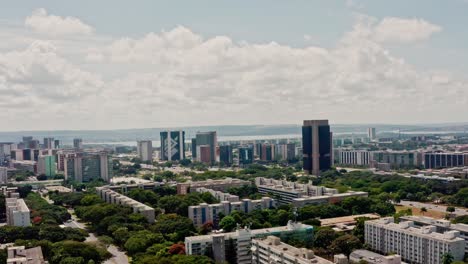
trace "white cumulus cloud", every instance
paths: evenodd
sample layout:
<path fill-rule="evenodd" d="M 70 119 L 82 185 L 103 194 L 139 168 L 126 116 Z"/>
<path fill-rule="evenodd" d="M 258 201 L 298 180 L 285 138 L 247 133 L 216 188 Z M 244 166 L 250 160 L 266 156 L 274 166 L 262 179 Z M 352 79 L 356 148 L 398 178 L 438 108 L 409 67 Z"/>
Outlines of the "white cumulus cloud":
<path fill-rule="evenodd" d="M 434 34 L 442 31 L 442 27 L 438 25 L 433 24 L 423 19 L 419 19 L 415 18 L 411 19 L 407 19 L 392 17 L 387 17 L 382 20 L 374 29 L 375 39 L 380 42 L 385 42 L 408 43 L 419 41 L 427 39 Z"/>
<path fill-rule="evenodd" d="M 88 35 L 94 32 L 94 28 L 86 24 L 79 19 L 74 17 L 62 17 L 48 14 L 44 8 L 41 8 L 34 11 L 30 16 L 25 19 L 25 26 L 39 33 L 57 36 L 60 35 L 70 35 L 81 34 Z"/>

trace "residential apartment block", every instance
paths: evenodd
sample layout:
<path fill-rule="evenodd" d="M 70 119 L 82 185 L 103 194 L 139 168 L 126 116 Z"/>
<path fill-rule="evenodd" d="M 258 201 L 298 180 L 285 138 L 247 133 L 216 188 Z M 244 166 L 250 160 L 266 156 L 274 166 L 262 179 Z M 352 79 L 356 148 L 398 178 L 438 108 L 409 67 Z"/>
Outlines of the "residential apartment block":
<path fill-rule="evenodd" d="M 401 256 L 403 260 L 411 263 L 424 264 L 438 264 L 442 263 L 442 258 L 445 253 L 449 253 L 453 256 L 454 260 L 463 260 L 465 249 L 465 243 L 464 239 L 460 238 L 458 231 L 450 231 L 443 233 L 438 233 L 435 226 L 428 226 L 418 227 L 411 221 L 401 221 L 398 225 L 391 216 L 377 220 L 365 221 L 365 242 L 373 250 L 379 253 L 387 254 L 391 253 L 395 253 Z"/>
<path fill-rule="evenodd" d="M 219 191 L 217 191 L 210 189 L 202 187 L 195 189 L 195 192 L 202 193 L 209 193 L 213 196 L 220 201 L 238 202 L 239 200 L 239 196 Z"/>
<path fill-rule="evenodd" d="M 44 259 L 41 247 L 37 247 L 26 249 L 25 246 L 15 246 L 13 247 L 8 247 L 7 250 L 7 259 L 6 263 L 9 264 L 42 264 L 47 263 Z"/>
<path fill-rule="evenodd" d="M 188 237 L 185 238 L 186 255 L 206 255 L 214 259 L 216 263 L 221 263 L 225 261 L 232 264 L 252 264 L 252 239 L 266 237 L 272 235 L 280 238 L 284 241 L 288 241 L 292 239 L 304 241 L 306 245 L 310 246 L 313 240 L 313 227 L 305 224 L 290 221 L 286 226 L 262 229 L 251 230 L 248 228 L 240 228 L 234 232 Z"/>
<path fill-rule="evenodd" d="M 338 150 L 338 163 L 342 165 L 364 166 L 369 166 L 372 159 L 372 152 L 365 150 L 349 150 L 342 149 Z"/>
<path fill-rule="evenodd" d="M 146 218 L 149 223 L 155 223 L 155 210 L 151 207 L 130 198 L 124 195 L 107 188 L 108 187 L 97 187 L 96 190 L 97 195 L 103 200 L 108 203 L 112 204 L 116 204 L 132 208 L 134 213 L 142 214 Z"/>
<path fill-rule="evenodd" d="M 365 192 L 356 192 L 338 193 L 338 190 L 321 186 L 315 186 L 310 183 L 306 184 L 302 184 L 295 182 L 291 182 L 283 180 L 277 180 L 260 177 L 256 177 L 255 182 L 258 189 L 259 193 L 267 195 L 267 194 L 274 195 L 277 199 L 279 204 L 292 204 L 297 207 L 301 207 L 310 204 L 337 203 L 348 197 L 359 196 L 367 197 L 369 195 Z"/>
<path fill-rule="evenodd" d="M 5 201 L 6 211 L 7 225 L 11 226 L 15 226 L 26 227 L 31 225 L 30 215 L 30 211 L 25 202 L 23 199 L 13 198 L 6 198 Z"/>
<path fill-rule="evenodd" d="M 215 180 L 199 181 L 193 182 L 177 183 L 177 194 L 186 194 L 198 188 L 202 187 L 213 190 L 217 191 L 221 191 L 225 192 L 232 187 L 241 187 L 245 185 L 250 185 L 250 182 L 248 181 L 237 179 L 229 178 L 219 180 Z"/>
<path fill-rule="evenodd" d="M 227 215 L 234 211 L 238 211 L 242 212 L 247 213 L 257 210 L 267 209 L 276 207 L 276 201 L 269 197 L 264 197 L 258 200 L 244 199 L 240 201 L 231 202 L 229 201 L 223 201 L 217 204 L 209 204 L 203 203 L 196 206 L 189 206 L 188 211 L 188 216 L 193 222 L 195 226 L 201 226 L 208 222 L 212 222 L 216 228 L 219 222 L 219 214 Z"/>
<path fill-rule="evenodd" d="M 304 248 L 297 248 L 282 242 L 279 237 L 269 236 L 265 238 L 258 238 L 252 240 L 252 245 L 251 249 L 252 253 L 252 264 L 269 264 L 273 263 L 278 264 L 309 264 L 313 263 L 318 264 L 332 264 L 333 262 L 327 260 L 316 256 L 312 250 Z"/>
<path fill-rule="evenodd" d="M 411 221 L 417 226 L 436 226 L 436 232 L 442 233 L 449 231 L 457 231 L 460 233 L 459 237 L 465 240 L 465 253 L 468 254 L 468 224 L 452 224 L 450 221 L 442 219 L 437 219 L 429 217 L 421 216 L 403 216 L 399 219 L 406 221 Z"/>

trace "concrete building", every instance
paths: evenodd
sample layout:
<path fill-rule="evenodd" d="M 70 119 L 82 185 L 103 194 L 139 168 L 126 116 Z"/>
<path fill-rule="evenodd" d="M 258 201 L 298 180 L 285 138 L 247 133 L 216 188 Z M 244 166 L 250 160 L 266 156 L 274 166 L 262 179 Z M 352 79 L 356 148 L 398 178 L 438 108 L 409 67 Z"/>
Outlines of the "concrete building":
<path fill-rule="evenodd" d="M 208 165 L 213 165 L 214 163 L 212 156 L 211 146 L 209 145 L 197 145 L 197 149 L 196 153 L 197 158 L 196 160 L 202 163 L 204 163 Z"/>
<path fill-rule="evenodd" d="M 374 140 L 377 138 L 376 133 L 376 128 L 368 128 L 368 131 L 367 132 L 369 140 L 373 141 Z"/>
<path fill-rule="evenodd" d="M 13 246 L 7 248 L 7 259 L 6 263 L 9 264 L 43 264 L 47 263 L 44 259 L 42 252 L 41 247 L 37 247 L 26 249 L 25 246 Z"/>
<path fill-rule="evenodd" d="M 0 166 L 9 166 L 10 160 L 11 162 L 11 157 L 12 147 L 13 143 L 9 142 L 0 142 Z"/>
<path fill-rule="evenodd" d="M 108 153 L 104 151 L 98 152 L 75 152 L 66 154 L 64 160 L 64 169 L 65 179 L 70 179 L 80 183 L 83 182 L 87 182 L 98 179 L 102 179 L 107 182 L 109 182 L 113 175 L 113 167 L 112 160 Z"/>
<path fill-rule="evenodd" d="M 329 170 L 333 164 L 332 145 L 332 134 L 327 120 L 304 120 L 302 131 L 303 155 L 303 170 L 310 174 L 319 175 L 323 171 Z"/>
<path fill-rule="evenodd" d="M 468 165 L 465 162 L 467 156 L 468 158 L 468 154 L 464 153 L 441 153 L 437 152 L 435 153 L 424 153 L 424 168 L 427 169 L 438 169 L 445 168 L 462 167 Z"/>
<path fill-rule="evenodd" d="M 295 153 L 295 144 L 293 143 L 289 143 L 285 144 L 277 144 L 275 148 L 276 154 L 275 153 L 275 158 L 277 158 L 280 160 L 290 161 L 294 160 L 296 156 Z"/>
<path fill-rule="evenodd" d="M 181 194 L 183 195 L 202 187 L 213 190 L 217 191 L 221 191 L 225 192 L 232 187 L 241 187 L 245 185 L 250 185 L 250 182 L 248 181 L 237 179 L 229 178 L 225 178 L 227 179 L 215 180 L 197 181 L 193 182 L 177 183 L 177 194 Z"/>
<path fill-rule="evenodd" d="M 333 262 L 327 260 L 320 257 L 316 256 L 312 250 L 304 248 L 297 248 L 282 242 L 280 238 L 275 236 L 269 236 L 265 238 L 258 238 L 252 240 L 252 245 L 251 249 L 252 253 L 252 264 L 269 264 L 273 263 L 278 264 L 333 264 Z"/>
<path fill-rule="evenodd" d="M 340 202 L 348 197 L 358 196 L 363 197 L 367 197 L 369 193 L 363 192 L 356 192 L 338 193 L 338 190 L 321 186 L 315 186 L 311 183 L 307 184 L 302 184 L 295 182 L 290 182 L 283 180 L 277 180 L 260 177 L 256 177 L 255 182 L 258 189 L 259 193 L 267 195 L 268 194 L 273 194 L 277 196 L 279 204 L 289 204 L 291 203 L 298 208 L 311 204 L 336 203 Z"/>
<path fill-rule="evenodd" d="M 415 151 L 374 151 L 372 154 L 372 161 L 371 163 L 372 167 L 384 169 L 386 166 L 390 169 L 411 169 L 416 168 L 422 165 L 422 154 Z"/>
<path fill-rule="evenodd" d="M 211 222 L 217 228 L 220 220 L 218 215 L 221 213 L 227 215 L 234 211 L 238 211 L 246 213 L 249 213 L 255 210 L 259 210 L 268 209 L 276 207 L 276 201 L 269 197 L 263 197 L 259 200 L 243 199 L 240 201 L 223 201 L 217 204 L 209 204 L 203 203 L 196 206 L 189 206 L 188 211 L 188 216 L 193 222 L 195 226 L 201 226 L 206 223 Z"/>
<path fill-rule="evenodd" d="M 185 131 L 164 131 L 160 133 L 161 146 L 160 153 L 161 151 L 160 158 L 161 160 L 172 161 L 177 161 L 185 159 Z"/>
<path fill-rule="evenodd" d="M 454 260 L 462 260 L 465 252 L 465 240 L 459 237 L 459 232 L 455 231 L 450 231 L 443 233 L 436 233 L 436 226 L 429 226 L 419 227 L 415 226 L 413 222 L 409 221 L 402 221 L 398 224 L 394 223 L 394 219 L 390 217 L 377 220 L 365 221 L 365 243 L 374 251 L 384 254 L 395 253 L 401 256 L 403 260 L 411 263 L 424 264 L 438 264 L 442 263 L 442 258 L 445 253 L 449 253 L 453 256 Z"/>
<path fill-rule="evenodd" d="M 395 255 L 385 256 L 371 251 L 360 249 L 361 250 L 356 250 L 351 253 L 349 257 L 349 261 L 352 263 L 362 263 L 362 262 L 370 264 L 402 264 L 401 256 L 397 255 Z"/>
<path fill-rule="evenodd" d="M 261 144 L 261 149 L 259 158 L 263 161 L 271 161 L 275 160 L 275 145 L 273 144 L 263 143 L 265 144 Z"/>
<path fill-rule="evenodd" d="M 137 141 L 137 149 L 138 157 L 144 162 L 148 161 L 152 162 L 153 158 L 153 152 L 152 141 L 148 140 L 143 140 L 141 141 Z"/>
<path fill-rule="evenodd" d="M 130 198 L 122 194 L 116 192 L 106 187 L 97 187 L 96 192 L 99 197 L 106 202 L 111 204 L 115 204 L 125 206 L 132 208 L 134 213 L 142 214 L 146 218 L 149 223 L 155 223 L 155 210 L 151 207 Z"/>
<path fill-rule="evenodd" d="M 46 137 L 45 139 L 44 137 L 43 144 L 43 148 L 46 149 L 53 149 L 54 147 L 54 138 L 50 137 Z"/>
<path fill-rule="evenodd" d="M 7 225 L 14 226 L 26 227 L 31 225 L 30 216 L 30 211 L 23 199 L 13 198 L 6 198 L 5 201 L 6 211 Z"/>
<path fill-rule="evenodd" d="M 402 216 L 400 219 L 404 221 L 411 221 L 417 226 L 436 226 L 436 232 L 443 233 L 449 231 L 456 231 L 460 233 L 459 237 L 465 240 L 465 253 L 468 254 L 468 224 L 452 224 L 450 221 L 442 219 L 437 219 L 429 217 L 421 216 Z"/>
<path fill-rule="evenodd" d="M 202 187 L 195 189 L 195 192 L 202 193 L 209 193 L 214 197 L 220 201 L 238 202 L 239 200 L 239 196 L 219 191 L 217 191 L 210 189 Z"/>
<path fill-rule="evenodd" d="M 344 232 L 351 231 L 355 228 L 357 221 L 358 217 L 359 218 L 378 219 L 382 217 L 376 214 L 363 214 L 359 215 L 351 215 L 347 216 L 330 218 L 320 219 L 320 226 L 323 227 L 329 227 L 333 229 L 334 231 L 339 232 Z"/>
<path fill-rule="evenodd" d="M 78 150 L 83 149 L 83 140 L 80 138 L 74 138 L 73 141 L 73 147 Z"/>
<path fill-rule="evenodd" d="M 57 168 L 55 160 L 55 156 L 51 155 L 46 155 L 48 156 L 39 156 L 37 164 L 37 174 L 40 175 L 44 174 L 48 177 L 52 177 L 55 176 Z"/>
<path fill-rule="evenodd" d="M 212 165 L 217 161 L 217 156 L 216 149 L 218 145 L 217 140 L 217 135 L 216 131 L 211 131 L 209 132 L 197 132 L 196 137 L 196 138 L 192 140 L 192 158 L 196 158 L 193 160 L 201 161 L 200 157 L 199 156 L 199 146 L 204 146 L 204 148 L 208 147 L 209 149 L 209 156 L 206 152 L 203 156 L 208 157 L 208 155 L 210 160 L 209 164 Z M 208 150 L 203 150 L 204 152 Z"/>
<path fill-rule="evenodd" d="M 4 167 L 0 167 L 0 184 L 7 184 L 8 182 L 8 168 Z"/>
<path fill-rule="evenodd" d="M 311 246 L 313 239 L 313 227 L 301 223 L 297 223 L 290 221 L 287 226 L 262 229 L 252 230 L 248 228 L 238 228 L 235 232 L 196 236 L 185 238 L 186 255 L 206 255 L 214 259 L 216 263 L 221 263 L 228 260 L 228 263 L 247 264 L 252 264 L 252 239 L 266 237 L 271 235 L 279 237 L 284 241 L 288 241 L 294 239 L 304 241 L 306 245 Z"/>
<path fill-rule="evenodd" d="M 338 163 L 341 165 L 364 166 L 369 166 L 372 159 L 372 152 L 365 150 L 349 150 L 341 149 L 339 150 L 338 151 Z"/>

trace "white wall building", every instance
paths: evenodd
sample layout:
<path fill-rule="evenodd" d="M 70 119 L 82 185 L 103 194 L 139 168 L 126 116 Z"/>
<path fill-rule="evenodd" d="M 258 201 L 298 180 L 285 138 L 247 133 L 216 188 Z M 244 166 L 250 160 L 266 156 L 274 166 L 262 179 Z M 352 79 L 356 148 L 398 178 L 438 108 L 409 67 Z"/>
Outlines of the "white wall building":
<path fill-rule="evenodd" d="M 437 233 L 435 226 L 416 227 L 412 221 L 403 221 L 398 224 L 394 223 L 394 219 L 390 217 L 377 220 L 365 221 L 365 242 L 369 245 L 371 249 L 379 253 L 388 254 L 392 252 L 401 256 L 403 260 L 411 263 L 422 264 L 438 264 L 442 263 L 442 258 L 445 253 L 450 253 L 454 258 L 454 260 L 462 260 L 464 256 L 465 241 L 459 237 L 459 232 L 455 231 L 450 231 L 443 233 Z"/>
<path fill-rule="evenodd" d="M 23 199 L 11 198 L 6 198 L 6 207 L 7 225 L 14 226 L 26 227 L 31 225 L 30 216 L 30 211 Z"/>
<path fill-rule="evenodd" d="M 282 242 L 279 237 L 273 236 L 269 236 L 262 239 L 256 239 L 252 240 L 252 245 L 251 249 L 252 253 L 252 264 L 272 264 L 270 263 L 279 264 L 313 264 L 311 263 L 320 264 L 332 264 L 333 262 L 327 260 L 316 256 L 312 250 L 304 248 L 297 248 Z"/>
<path fill-rule="evenodd" d="M 339 164 L 346 165 L 348 165 L 369 166 L 372 159 L 372 156 L 370 151 L 364 150 L 339 150 L 338 153 L 338 160 Z"/>

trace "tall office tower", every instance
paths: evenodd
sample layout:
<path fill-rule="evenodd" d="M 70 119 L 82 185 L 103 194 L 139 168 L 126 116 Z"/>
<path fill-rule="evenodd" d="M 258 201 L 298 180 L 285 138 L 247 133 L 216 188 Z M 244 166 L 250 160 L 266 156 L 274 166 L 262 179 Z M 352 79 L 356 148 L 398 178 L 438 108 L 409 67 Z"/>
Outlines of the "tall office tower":
<path fill-rule="evenodd" d="M 143 162 L 147 161 L 151 161 L 152 163 L 153 158 L 153 154 L 152 141 L 148 140 L 144 140 L 140 141 L 137 141 L 137 152 L 139 157 Z"/>
<path fill-rule="evenodd" d="M 73 147 L 76 149 L 82 149 L 83 147 L 83 142 L 81 138 L 74 138 L 73 141 Z"/>
<path fill-rule="evenodd" d="M 224 165 L 229 167 L 232 165 L 233 161 L 232 146 L 230 145 L 224 145 L 219 147 L 220 153 L 220 162 Z"/>
<path fill-rule="evenodd" d="M 170 161 L 177 160 L 181 160 L 185 158 L 185 131 L 165 131 L 160 133 L 161 147 L 161 157 L 160 155 L 161 160 L 166 160 Z"/>
<path fill-rule="evenodd" d="M 248 147 L 239 147 L 239 164 L 240 166 L 244 166 L 250 164 L 252 164 L 254 160 L 254 148 L 252 147 L 246 146 Z"/>
<path fill-rule="evenodd" d="M 57 167 L 56 164 L 55 160 L 55 156 L 51 155 L 46 155 L 48 156 L 39 156 L 37 166 L 37 172 L 39 175 L 43 174 L 47 176 L 47 177 L 51 177 L 55 176 Z"/>
<path fill-rule="evenodd" d="M 216 156 L 217 139 L 217 135 L 215 131 L 210 131 L 212 132 L 198 132 L 196 135 L 196 139 L 195 143 L 197 152 L 196 155 L 197 160 L 201 161 L 199 157 L 198 156 L 198 146 L 209 146 L 210 150 L 210 160 L 212 160 L 208 163 L 211 165 L 215 163 L 217 155 Z"/>
<path fill-rule="evenodd" d="M 191 141 L 191 146 L 192 160 L 195 161 L 197 157 L 197 149 L 196 138 L 192 138 Z"/>
<path fill-rule="evenodd" d="M 29 148 L 31 143 L 32 140 L 33 142 L 33 137 L 31 136 L 23 136 L 22 138 L 22 142 L 24 145 L 24 147 Z"/>
<path fill-rule="evenodd" d="M 33 140 L 29 142 L 29 146 L 24 146 L 27 148 L 36 149 L 40 149 L 40 141 L 38 140 Z"/>
<path fill-rule="evenodd" d="M 101 179 L 107 182 L 112 178 L 112 160 L 107 152 L 101 151 L 103 152 L 93 152 L 75 153 L 71 153 L 67 154 L 65 158 L 64 165 L 65 179 L 73 180 L 79 183 L 84 182 L 89 182 L 94 180 Z"/>
<path fill-rule="evenodd" d="M 60 148 L 60 140 L 54 140 L 54 149 L 56 149 Z"/>
<path fill-rule="evenodd" d="M 376 128 L 368 128 L 368 137 L 371 141 L 376 139 Z"/>
<path fill-rule="evenodd" d="M 13 143 L 7 142 L 1 142 L 0 145 L 0 166 L 8 166 L 10 162 L 11 158 L 12 148 Z"/>
<path fill-rule="evenodd" d="M 210 145 L 197 145 L 197 161 L 210 165 L 214 164 L 213 163 L 213 160 L 211 154 L 211 149 Z"/>
<path fill-rule="evenodd" d="M 260 159 L 263 161 L 271 161 L 275 160 L 275 145 L 271 144 L 262 144 L 260 154 Z"/>
<path fill-rule="evenodd" d="M 43 144 L 44 149 L 52 149 L 54 144 L 54 138 L 48 137 L 49 138 L 44 138 Z"/>
<path fill-rule="evenodd" d="M 310 174 L 319 175 L 321 171 L 325 171 L 330 169 L 332 164 L 332 135 L 328 121 L 329 120 L 304 120 L 302 131 L 303 153 L 303 169 Z"/>
<path fill-rule="evenodd" d="M 8 180 L 8 171 L 6 167 L 0 167 L 0 184 L 7 184 Z"/>

